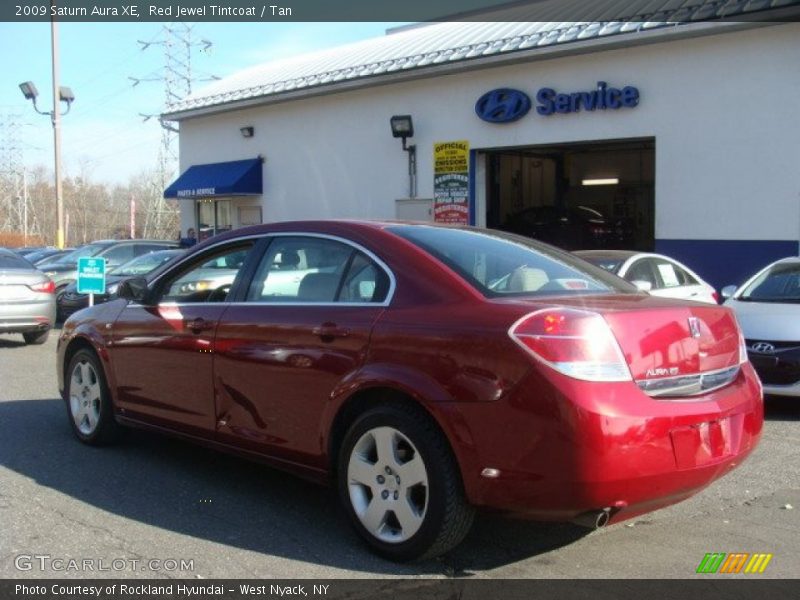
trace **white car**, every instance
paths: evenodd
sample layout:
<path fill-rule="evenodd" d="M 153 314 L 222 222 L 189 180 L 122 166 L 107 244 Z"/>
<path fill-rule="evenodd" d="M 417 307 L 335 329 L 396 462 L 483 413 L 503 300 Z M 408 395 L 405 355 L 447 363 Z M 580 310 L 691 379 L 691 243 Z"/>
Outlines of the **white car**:
<path fill-rule="evenodd" d="M 733 286 L 727 286 L 722 291 L 726 306 L 731 307 L 735 312 L 746 341 L 748 355 L 762 382 L 765 394 L 788 396 L 800 396 L 800 257 L 792 257 L 779 260 L 767 266 L 737 289 Z"/>
<path fill-rule="evenodd" d="M 574 254 L 625 279 L 639 288 L 655 296 L 684 299 L 714 304 L 718 303 L 719 297 L 714 287 L 704 281 L 694 272 L 685 265 L 671 258 L 658 254 L 621 250 L 587 250 L 574 252 Z"/>

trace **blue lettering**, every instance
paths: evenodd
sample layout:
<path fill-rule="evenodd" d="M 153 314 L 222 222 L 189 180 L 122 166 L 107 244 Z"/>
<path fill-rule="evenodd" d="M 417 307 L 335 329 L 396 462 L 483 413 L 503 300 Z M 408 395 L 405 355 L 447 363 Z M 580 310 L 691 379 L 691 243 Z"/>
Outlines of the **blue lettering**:
<path fill-rule="evenodd" d="M 622 105 L 626 107 L 632 108 L 638 105 L 639 99 L 639 92 L 637 88 L 631 86 L 627 86 L 622 89 Z"/>
<path fill-rule="evenodd" d="M 600 80 L 597 84 L 597 97 L 598 99 L 597 108 L 605 109 L 606 107 L 605 90 L 607 83 Z"/>
<path fill-rule="evenodd" d="M 581 98 L 583 105 L 586 110 L 592 111 L 595 109 L 597 93 L 595 92 L 581 92 Z"/>
<path fill-rule="evenodd" d="M 620 97 L 621 91 L 615 88 L 609 88 L 606 93 L 606 101 L 608 108 L 615 109 L 619 109 L 621 105 L 620 102 Z"/>
<path fill-rule="evenodd" d="M 563 94 L 561 93 L 556 95 L 555 102 L 555 108 L 556 112 L 563 113 L 568 113 L 570 110 L 570 96 L 567 94 Z"/>
<path fill-rule="evenodd" d="M 554 110 L 553 98 L 556 94 L 554 89 L 548 88 L 541 88 L 538 92 L 536 97 L 540 105 L 536 108 L 538 114 L 545 115 L 549 115 L 553 114 Z"/>

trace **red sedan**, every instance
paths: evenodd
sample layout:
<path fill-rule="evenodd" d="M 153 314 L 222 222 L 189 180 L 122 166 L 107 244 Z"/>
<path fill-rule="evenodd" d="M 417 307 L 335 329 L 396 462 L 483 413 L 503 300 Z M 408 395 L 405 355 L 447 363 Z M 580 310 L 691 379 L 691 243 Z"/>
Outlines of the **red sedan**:
<path fill-rule="evenodd" d="M 725 307 L 652 297 L 639 292 L 623 280 L 553 247 L 501 232 L 396 223 L 328 222 L 283 223 L 237 230 L 206 240 L 177 261 L 148 276 L 122 282 L 117 300 L 79 312 L 65 323 L 58 345 L 60 387 L 75 435 L 88 444 L 112 442 L 122 425 L 152 428 L 264 461 L 319 481 L 333 481 L 356 530 L 379 554 L 399 561 L 435 555 L 454 547 L 468 533 L 476 506 L 544 520 L 574 521 L 597 527 L 686 499 L 741 462 L 756 447 L 763 424 L 762 389 L 749 361 L 734 314 Z"/>

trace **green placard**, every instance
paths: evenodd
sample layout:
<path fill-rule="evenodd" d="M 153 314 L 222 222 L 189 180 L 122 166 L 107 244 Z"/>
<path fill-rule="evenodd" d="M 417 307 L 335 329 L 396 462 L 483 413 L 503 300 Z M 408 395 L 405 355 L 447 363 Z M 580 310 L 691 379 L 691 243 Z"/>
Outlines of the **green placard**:
<path fill-rule="evenodd" d="M 77 283 L 77 293 L 86 294 L 92 293 L 97 294 L 105 294 L 105 282 L 106 262 L 104 258 L 84 257 L 78 258 Z"/>

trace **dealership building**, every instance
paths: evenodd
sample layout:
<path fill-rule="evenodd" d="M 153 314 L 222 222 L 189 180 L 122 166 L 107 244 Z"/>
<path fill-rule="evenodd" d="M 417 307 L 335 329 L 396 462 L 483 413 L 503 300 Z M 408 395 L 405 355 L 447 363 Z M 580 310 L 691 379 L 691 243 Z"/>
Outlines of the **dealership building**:
<path fill-rule="evenodd" d="M 773 259 L 797 254 L 800 231 L 800 22 L 700 22 L 558 22 L 446 22 L 400 28 L 375 39 L 259 65 L 217 81 L 170 108 L 165 118 L 180 122 L 180 175 L 164 194 L 180 201 L 182 230 L 196 226 L 203 236 L 255 223 L 303 219 L 352 218 L 438 220 L 521 232 L 537 219 L 557 228 L 559 219 L 574 219 L 576 226 L 591 227 L 596 220 L 606 223 L 613 246 L 663 253 L 683 261 L 717 287 L 738 281 Z"/>

